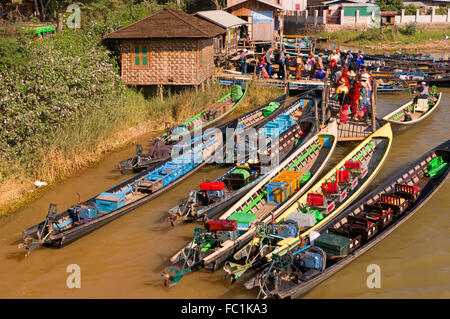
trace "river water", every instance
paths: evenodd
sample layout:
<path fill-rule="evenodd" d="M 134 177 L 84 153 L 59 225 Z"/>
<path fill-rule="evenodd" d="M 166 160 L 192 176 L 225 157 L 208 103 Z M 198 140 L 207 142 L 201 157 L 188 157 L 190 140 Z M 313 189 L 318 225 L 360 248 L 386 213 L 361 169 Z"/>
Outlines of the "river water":
<path fill-rule="evenodd" d="M 240 280 L 231 286 L 223 278 L 224 273 L 220 270 L 215 273 L 201 271 L 187 275 L 175 286 L 169 289 L 164 287 L 160 273 L 168 263 L 168 258 L 192 237 L 195 224 L 186 224 L 172 228 L 165 219 L 167 210 L 179 202 L 204 179 L 217 177 L 226 170 L 212 166 L 206 167 L 166 193 L 62 249 L 39 248 L 27 257 L 16 247 L 20 242 L 22 230 L 44 219 L 50 203 L 57 203 L 60 212 L 77 201 L 76 191 L 80 192 L 83 199 L 89 198 L 130 177 L 120 175 L 114 168 L 118 162 L 134 153 L 134 145 L 124 150 L 110 155 L 106 160 L 48 191 L 45 195 L 14 214 L 0 220 L 0 298 L 245 298 L 255 298 L 258 292 L 245 290 Z M 450 298 L 450 203 L 448 197 L 450 185 L 449 180 L 423 208 L 382 242 L 345 268 L 308 293 L 304 298 Z M 394 129 L 394 139 L 392 149 L 387 161 L 369 190 L 373 188 L 426 151 L 449 138 L 450 113 L 448 112 L 450 89 L 442 89 L 445 94 L 437 111 L 426 120 L 408 129 Z M 408 93 L 398 93 L 391 95 L 378 95 L 377 115 L 382 116 L 408 101 Z M 69 289 L 65 283 L 69 274 L 66 270 L 69 264 L 78 264 L 81 270 L 81 289 Z M 369 289 L 366 285 L 368 274 L 365 269 L 371 264 L 378 264 L 381 268 L 381 288 Z M 330 168 L 358 143 L 345 143 L 337 146 Z M 140 140 L 147 147 L 147 137 Z"/>

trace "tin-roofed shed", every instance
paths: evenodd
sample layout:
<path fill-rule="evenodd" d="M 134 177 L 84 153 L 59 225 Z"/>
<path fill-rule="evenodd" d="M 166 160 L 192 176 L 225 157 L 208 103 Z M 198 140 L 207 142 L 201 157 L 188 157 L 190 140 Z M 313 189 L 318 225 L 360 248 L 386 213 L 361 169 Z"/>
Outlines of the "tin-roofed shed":
<path fill-rule="evenodd" d="M 214 40 L 214 45 L 215 53 L 218 55 L 228 54 L 230 50 L 237 48 L 240 37 L 244 37 L 244 32 L 243 27 L 248 23 L 244 20 L 239 18 L 225 11 L 219 10 L 211 10 L 209 11 L 201 11 L 194 14 L 196 16 L 200 18 L 215 24 L 225 29 L 226 29 L 226 33 L 223 35 L 216 36 Z"/>
<path fill-rule="evenodd" d="M 225 34 L 226 30 L 212 23 L 175 9 L 165 9 L 107 35 L 103 39 L 114 39 L 121 42 L 121 50 L 122 78 L 125 83 L 136 85 L 198 85 L 214 75 L 215 70 L 213 40 L 218 35 Z"/>

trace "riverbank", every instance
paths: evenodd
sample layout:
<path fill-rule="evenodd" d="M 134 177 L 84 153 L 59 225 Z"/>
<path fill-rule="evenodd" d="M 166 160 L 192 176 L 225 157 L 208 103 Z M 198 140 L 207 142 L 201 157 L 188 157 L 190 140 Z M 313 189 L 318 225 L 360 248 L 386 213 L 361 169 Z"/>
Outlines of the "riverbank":
<path fill-rule="evenodd" d="M 372 50 L 394 52 L 394 51 L 415 52 L 420 51 L 424 53 L 431 50 L 450 50 L 450 40 L 445 40 L 446 35 L 450 37 L 450 32 L 448 29 L 440 30 L 419 30 L 415 25 L 409 25 L 402 27 L 396 26 L 393 33 L 392 27 L 384 27 L 382 35 L 379 28 L 364 30 L 366 31 L 344 30 L 333 32 L 323 32 L 318 35 L 329 37 L 329 41 L 336 45 L 343 45 L 356 46 L 362 49 L 368 49 Z"/>
<path fill-rule="evenodd" d="M 84 119 L 72 123 L 57 130 L 48 144 L 44 144 L 32 158 L 23 159 L 12 165 L 4 160 L 0 160 L 0 165 L 3 169 L 0 181 L 0 216 L 4 216 L 16 211 L 41 196 L 51 188 L 89 167 L 95 166 L 111 153 L 118 151 L 131 144 L 144 135 L 157 136 L 163 131 L 166 121 L 174 124 L 183 122 L 213 104 L 228 92 L 229 88 L 224 87 L 216 83 L 203 91 L 186 90 L 176 94 L 168 94 L 163 101 L 156 97 L 146 98 L 143 93 L 130 88 L 125 89 L 123 97 L 124 103 L 114 107 L 115 117 L 108 117 L 109 109 L 99 109 L 91 114 L 88 121 Z M 250 83 L 246 96 L 233 114 L 235 116 L 263 104 L 281 94 L 278 89 L 268 88 L 263 90 L 256 84 Z M 39 187 L 33 186 L 36 180 L 46 182 L 47 186 Z"/>

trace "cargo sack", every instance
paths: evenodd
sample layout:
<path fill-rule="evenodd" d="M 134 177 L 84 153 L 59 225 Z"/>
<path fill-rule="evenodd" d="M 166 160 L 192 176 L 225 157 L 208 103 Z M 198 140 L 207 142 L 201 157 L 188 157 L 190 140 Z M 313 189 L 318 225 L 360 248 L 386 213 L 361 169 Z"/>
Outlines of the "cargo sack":
<path fill-rule="evenodd" d="M 234 85 L 231 90 L 231 98 L 232 102 L 237 102 L 243 95 L 242 88 L 238 85 Z"/>
<path fill-rule="evenodd" d="M 273 113 L 280 105 L 280 103 L 278 102 L 270 102 L 268 106 L 264 107 L 262 111 L 263 116 L 265 116 L 265 117 Z"/>
<path fill-rule="evenodd" d="M 432 178 L 438 178 L 445 172 L 448 167 L 449 163 L 444 161 L 442 157 L 443 156 L 440 156 L 433 159 L 428 163 L 427 168 L 428 170 L 426 174 L 425 172 L 425 176 Z"/>

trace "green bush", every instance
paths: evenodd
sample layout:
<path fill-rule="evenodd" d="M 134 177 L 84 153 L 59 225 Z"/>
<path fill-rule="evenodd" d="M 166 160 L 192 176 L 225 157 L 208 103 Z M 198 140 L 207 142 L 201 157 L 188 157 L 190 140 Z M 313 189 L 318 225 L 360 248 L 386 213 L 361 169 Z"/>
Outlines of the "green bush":
<path fill-rule="evenodd" d="M 417 32 L 417 27 L 416 23 L 410 23 L 405 26 L 406 27 L 401 27 L 398 29 L 401 34 L 406 35 L 415 35 Z"/>
<path fill-rule="evenodd" d="M 4 62 L 9 64 L 9 68 L 3 68 L 0 74 L 0 126 L 0 150 L 7 159 L 26 158 L 32 154 L 50 139 L 52 134 L 55 130 L 71 123 L 76 117 L 87 117 L 96 108 L 107 108 L 119 100 L 123 87 L 119 79 L 117 66 L 109 56 L 109 52 L 102 46 L 98 44 L 97 39 L 90 37 L 88 32 L 82 34 L 80 29 L 76 35 L 72 30 L 65 30 L 63 34 L 33 42 L 26 47 L 21 47 L 21 51 L 26 51 L 20 60 L 14 61 L 14 55 Z"/>
<path fill-rule="evenodd" d="M 417 9 L 421 9 L 419 7 L 412 4 L 409 5 L 404 7 L 405 11 L 405 15 L 415 15 L 417 10 Z"/>
<path fill-rule="evenodd" d="M 438 15 L 447 15 L 448 9 L 448 7 L 441 7 L 437 8 L 435 12 L 437 16 Z"/>

